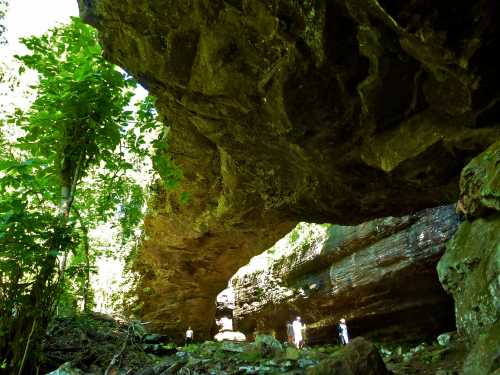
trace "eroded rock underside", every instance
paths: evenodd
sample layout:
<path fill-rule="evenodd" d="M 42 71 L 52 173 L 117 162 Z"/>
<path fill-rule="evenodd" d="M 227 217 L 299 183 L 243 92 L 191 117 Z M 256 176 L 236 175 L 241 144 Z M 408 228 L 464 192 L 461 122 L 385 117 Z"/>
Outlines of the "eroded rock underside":
<path fill-rule="evenodd" d="M 294 245 L 296 249 L 253 268 L 243 267 L 230 281 L 235 293 L 235 308 L 233 315 L 238 329 L 246 333 L 263 330 L 274 330 L 279 338 L 286 338 L 286 323 L 299 314 L 307 325 L 307 343 L 331 342 L 336 339 L 335 324 L 342 317 L 346 318 L 352 335 L 361 335 L 381 340 L 406 341 L 426 338 L 454 329 L 453 304 L 440 285 L 435 268 L 437 262 L 444 250 L 445 244 L 455 233 L 458 223 L 458 217 L 450 205 L 432 209 L 428 209 L 409 216 L 378 219 L 352 227 L 332 226 L 326 230 L 324 236 L 316 236 L 311 240 L 297 240 Z"/>
<path fill-rule="evenodd" d="M 170 156 L 185 174 L 179 190 L 191 195 L 191 203 L 181 206 L 178 192 L 158 192 L 145 226 L 148 236 L 140 255 L 143 272 L 142 316 L 164 331 L 179 333 L 190 323 L 200 336 L 207 336 L 212 323 L 215 294 L 224 288 L 229 276 L 252 255 L 262 251 L 300 221 L 356 224 L 376 217 L 400 215 L 456 200 L 459 172 L 468 160 L 494 141 L 499 135 L 500 93 L 497 52 L 500 17 L 497 0 L 484 0 L 473 3 L 464 0 L 426 1 L 333 0 L 329 1 L 263 0 L 78 0 L 82 17 L 98 29 L 107 58 L 128 70 L 158 97 L 157 108 L 170 128 Z"/>

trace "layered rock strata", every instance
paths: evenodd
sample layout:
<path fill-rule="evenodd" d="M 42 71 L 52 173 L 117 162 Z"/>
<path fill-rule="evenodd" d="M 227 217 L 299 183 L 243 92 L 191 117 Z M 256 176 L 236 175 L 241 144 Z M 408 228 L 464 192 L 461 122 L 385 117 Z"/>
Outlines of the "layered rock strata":
<path fill-rule="evenodd" d="M 215 308 L 213 301 L 230 276 L 253 255 L 268 247 L 300 220 L 355 224 L 377 217 L 402 214 L 453 201 L 458 196 L 457 182 L 461 167 L 499 136 L 498 121 L 500 93 L 497 52 L 500 15 L 497 0 L 483 0 L 473 3 L 463 0 L 397 2 L 370 0 L 294 1 L 238 0 L 78 0 L 82 18 L 99 29 L 106 57 L 129 71 L 158 98 L 157 109 L 169 126 L 169 158 L 184 171 L 179 190 L 192 196 L 190 203 L 182 206 L 179 193 L 158 190 L 145 226 L 148 237 L 138 259 L 142 273 L 140 314 L 158 329 L 180 335 L 190 323 L 201 336 L 208 337 Z"/>
<path fill-rule="evenodd" d="M 451 205 L 424 210 L 409 216 L 378 219 L 353 227 L 338 226 L 334 225 L 299 238 L 288 238 L 290 249 L 277 256 L 272 255 L 278 248 L 270 249 L 271 254 L 263 254 L 253 259 L 247 267 L 243 267 L 231 280 L 235 295 L 235 309 L 233 313 L 238 328 L 244 332 L 252 332 L 256 330 L 275 330 L 279 338 L 285 338 L 285 324 L 299 314 L 307 325 L 307 338 L 309 343 L 328 342 L 336 338 L 334 325 L 342 317 L 346 318 L 353 336 L 362 335 L 379 339 L 406 340 L 425 338 L 447 330 L 454 329 L 453 304 L 440 285 L 435 268 L 436 264 L 443 252 L 445 244 L 453 235 L 458 225 L 458 216 Z"/>
<path fill-rule="evenodd" d="M 462 208 L 469 221 L 462 224 L 453 239 L 448 245 L 445 254 L 438 264 L 439 277 L 446 290 L 452 294 L 455 301 L 457 329 L 467 337 L 472 349 L 465 363 L 464 374 L 468 375 L 492 373 L 500 368 L 500 140 L 479 156 L 472 160 L 463 171 L 460 183 Z"/>

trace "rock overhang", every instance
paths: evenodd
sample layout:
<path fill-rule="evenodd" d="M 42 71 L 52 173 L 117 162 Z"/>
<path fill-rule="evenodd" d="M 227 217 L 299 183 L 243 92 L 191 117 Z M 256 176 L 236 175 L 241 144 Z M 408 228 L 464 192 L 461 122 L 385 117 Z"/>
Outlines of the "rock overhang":
<path fill-rule="evenodd" d="M 195 313 L 214 312 L 213 300 L 231 274 L 254 254 L 265 249 L 300 220 L 354 224 L 376 217 L 402 214 L 457 200 L 459 171 L 474 156 L 499 137 L 498 60 L 493 52 L 498 48 L 498 5 L 492 0 L 471 5 L 464 0 L 431 5 L 423 1 L 402 4 L 374 0 L 300 1 L 147 1 L 78 0 L 82 17 L 98 28 L 106 56 L 138 78 L 158 99 L 158 110 L 170 128 L 170 155 L 185 173 L 180 188 L 192 195 L 192 203 L 182 207 L 177 193 L 159 191 L 145 226 L 151 240 L 145 242 L 141 257 L 155 297 L 147 297 L 143 314 L 159 321 L 171 321 L 164 329 L 182 332 L 179 321 L 188 322 Z M 211 324 L 200 324 L 199 330 L 207 335 Z M 167 302 L 152 306 L 167 295 Z M 189 307 L 179 311 L 179 303 Z"/>

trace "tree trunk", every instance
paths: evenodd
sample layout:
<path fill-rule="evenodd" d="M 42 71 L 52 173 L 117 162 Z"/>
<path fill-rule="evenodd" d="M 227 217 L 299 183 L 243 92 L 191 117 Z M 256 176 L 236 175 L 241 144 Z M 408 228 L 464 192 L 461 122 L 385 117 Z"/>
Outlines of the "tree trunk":
<path fill-rule="evenodd" d="M 60 288 L 64 281 L 67 258 L 67 253 L 63 247 L 61 239 L 57 236 L 58 230 L 65 230 L 73 201 L 77 183 L 81 174 L 80 169 L 83 159 L 83 151 L 73 170 L 65 167 L 73 162 L 66 160 L 63 170 L 61 192 L 61 202 L 59 208 L 60 228 L 56 228 L 52 239 L 52 243 L 40 270 L 34 281 L 29 298 L 29 302 L 25 304 L 13 323 L 9 335 L 11 339 L 8 358 L 12 358 L 9 373 L 20 375 L 25 374 L 29 375 L 37 373 L 36 367 L 40 350 L 42 338 L 50 321 Z M 57 273 L 57 261 L 59 253 L 63 253 L 61 264 Z"/>
<path fill-rule="evenodd" d="M 83 162 L 84 152 L 82 151 L 73 173 L 69 172 L 67 176 L 62 176 L 63 184 L 61 188 L 61 201 L 59 209 L 59 214 L 64 221 L 67 222 L 71 209 L 77 184 L 80 178 L 80 170 L 82 162 Z M 64 279 L 64 274 L 66 269 L 67 259 L 68 255 L 66 251 L 63 256 L 59 273 L 59 277 L 62 283 Z"/>
<path fill-rule="evenodd" d="M 88 232 L 88 228 L 82 225 L 83 237 L 84 252 L 85 264 L 85 278 L 83 288 L 83 312 L 90 312 L 90 300 L 89 296 L 90 286 L 90 260 L 89 247 Z"/>

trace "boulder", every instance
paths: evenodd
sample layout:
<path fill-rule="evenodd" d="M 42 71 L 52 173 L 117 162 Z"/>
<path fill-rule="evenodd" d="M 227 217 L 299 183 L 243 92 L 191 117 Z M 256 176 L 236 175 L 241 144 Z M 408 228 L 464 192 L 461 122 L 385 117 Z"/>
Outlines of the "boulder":
<path fill-rule="evenodd" d="M 339 351 L 332 354 L 330 358 L 322 361 L 318 365 L 308 369 L 306 372 L 307 375 L 384 375 L 389 374 L 376 346 L 362 337 L 357 337 Z"/>
<path fill-rule="evenodd" d="M 81 370 L 73 367 L 70 361 L 62 365 L 57 369 L 47 374 L 50 375 L 82 375 L 85 373 Z"/>
<path fill-rule="evenodd" d="M 242 342 L 246 341 L 246 337 L 243 333 L 236 331 L 224 331 L 217 333 L 213 338 L 217 341 L 229 341 Z"/>
<path fill-rule="evenodd" d="M 465 214 L 471 220 L 478 217 L 484 217 L 491 213 L 500 212 L 500 169 L 499 165 L 500 161 L 500 142 L 496 142 L 479 156 L 473 159 L 462 171 L 460 182 L 460 201 Z"/>
<path fill-rule="evenodd" d="M 481 333 L 499 320 L 500 316 L 500 212 L 484 218 L 479 218 L 471 222 L 466 222 L 461 225 L 453 239 L 448 245 L 446 252 L 440 261 L 437 267 L 440 279 L 445 289 L 451 293 L 455 299 L 456 321 L 458 332 L 464 334 L 472 341 Z"/>
<path fill-rule="evenodd" d="M 441 334 L 437 337 L 437 341 L 440 346 L 448 346 L 450 342 L 452 337 L 452 333 L 450 332 Z"/>
<path fill-rule="evenodd" d="M 254 344 L 257 349 L 264 357 L 271 356 L 275 356 L 279 353 L 283 351 L 283 347 L 281 343 L 272 336 L 268 335 L 257 335 L 255 339 Z"/>

